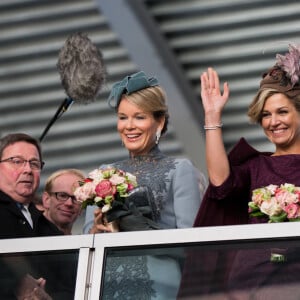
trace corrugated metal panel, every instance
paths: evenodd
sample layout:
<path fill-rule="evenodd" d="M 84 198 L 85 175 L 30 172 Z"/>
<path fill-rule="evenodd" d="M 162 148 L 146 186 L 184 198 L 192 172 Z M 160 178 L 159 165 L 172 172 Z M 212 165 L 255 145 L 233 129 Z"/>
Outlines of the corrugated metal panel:
<path fill-rule="evenodd" d="M 105 100 L 107 96 L 112 82 L 121 78 L 126 74 L 137 70 L 137 63 L 131 60 L 128 51 L 120 42 L 118 35 L 110 28 L 108 20 L 99 12 L 96 0 L 1 0 L 0 5 L 0 131 L 1 135 L 11 132 L 23 131 L 39 137 L 65 96 L 56 67 L 58 52 L 68 35 L 77 31 L 85 31 L 103 52 L 109 75 L 109 79 L 95 103 L 83 107 L 75 103 L 51 129 L 43 142 L 46 165 L 42 178 L 42 182 L 49 173 L 59 168 L 68 167 L 77 167 L 87 171 L 104 162 L 108 162 L 125 157 L 127 153 L 121 146 L 115 127 L 115 115 L 108 108 Z M 200 104 L 188 101 L 200 101 L 199 75 L 209 66 L 213 66 L 219 71 L 222 81 L 228 81 L 231 88 L 231 97 L 225 109 L 223 118 L 225 143 L 228 149 L 237 141 L 240 136 L 244 136 L 256 147 L 267 150 L 269 146 L 258 126 L 250 125 L 246 116 L 247 106 L 256 92 L 260 79 L 260 74 L 274 63 L 275 53 L 285 51 L 288 42 L 299 42 L 300 20 L 300 1 L 264 0 L 173 0 L 163 1 L 145 0 L 143 1 L 180 65 L 183 73 L 188 80 L 196 100 L 186 99 L 188 105 L 194 107 Z M 161 146 L 168 154 L 183 155 L 183 148 L 171 126 L 170 132 Z M 199 120 L 199 131 L 203 129 Z M 205 154 L 199 153 L 203 158 Z"/>
<path fill-rule="evenodd" d="M 272 146 L 266 140 L 259 126 L 249 124 L 246 114 L 248 105 L 254 96 L 258 88 L 261 74 L 275 63 L 275 53 L 286 51 L 288 42 L 299 42 L 300 24 L 300 1 L 253 0 L 249 1 L 239 0 L 215 0 L 211 1 L 199 0 L 177 0 L 163 1 L 147 0 L 145 2 L 150 10 L 181 65 L 199 99 L 200 93 L 199 75 L 209 66 L 213 66 L 218 70 L 222 82 L 228 81 L 231 89 L 231 95 L 223 114 L 224 132 L 224 141 L 228 149 L 242 136 L 246 137 L 251 144 L 259 149 L 272 150 Z"/>

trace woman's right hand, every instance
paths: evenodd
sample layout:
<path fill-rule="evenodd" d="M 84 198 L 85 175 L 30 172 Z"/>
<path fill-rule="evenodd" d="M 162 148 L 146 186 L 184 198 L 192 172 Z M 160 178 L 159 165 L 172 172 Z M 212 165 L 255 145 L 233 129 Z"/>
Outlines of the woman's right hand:
<path fill-rule="evenodd" d="M 201 94 L 205 115 L 206 146 L 206 161 L 209 179 L 212 184 L 218 186 L 222 184 L 230 174 L 230 170 L 229 163 L 222 137 L 222 111 L 229 97 L 229 88 L 227 83 L 224 83 L 223 94 L 220 90 L 220 86 L 219 77 L 216 71 L 212 68 L 208 68 L 208 70 L 201 75 Z"/>
<path fill-rule="evenodd" d="M 206 115 L 211 113 L 213 114 L 217 114 L 221 115 L 223 109 L 229 97 L 229 88 L 227 83 L 224 83 L 223 90 L 223 94 L 221 93 L 220 86 L 219 77 L 216 71 L 212 68 L 208 68 L 208 70 L 201 75 L 201 96 L 204 109 Z"/>
<path fill-rule="evenodd" d="M 89 231 L 90 234 L 108 232 L 112 232 L 112 228 L 111 227 L 106 221 L 102 212 L 101 208 L 97 208 L 94 212 L 94 222 L 93 226 Z"/>

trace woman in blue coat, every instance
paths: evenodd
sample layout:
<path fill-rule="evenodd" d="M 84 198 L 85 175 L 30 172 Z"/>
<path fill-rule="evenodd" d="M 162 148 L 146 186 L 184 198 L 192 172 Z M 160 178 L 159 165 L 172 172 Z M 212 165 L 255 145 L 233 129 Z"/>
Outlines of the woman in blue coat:
<path fill-rule="evenodd" d="M 197 212 L 206 186 L 206 180 L 202 173 L 197 170 L 189 159 L 183 158 L 176 158 L 165 155 L 159 148 L 160 137 L 166 133 L 169 119 L 168 108 L 166 102 L 166 94 L 155 77 L 147 77 L 144 72 L 139 72 L 126 77 L 121 81 L 114 84 L 108 101 L 110 106 L 115 109 L 118 117 L 117 126 L 122 142 L 127 149 L 129 154 L 128 159 L 110 164 L 110 165 L 131 173 L 136 176 L 138 186 L 147 188 L 147 199 L 152 210 L 151 223 L 144 218 L 137 219 L 124 229 L 121 217 L 120 221 L 120 231 L 135 230 L 181 228 L 192 227 Z M 128 293 L 135 293 L 132 299 L 160 299 L 155 297 L 155 284 L 159 281 L 157 276 L 168 278 L 171 283 L 169 287 L 163 287 L 165 300 L 176 296 L 176 287 L 180 279 L 180 271 L 178 263 L 172 260 L 168 262 L 166 258 L 153 257 L 145 256 L 134 266 L 140 270 L 144 270 L 143 274 L 144 278 L 139 278 L 139 289 L 130 290 L 125 285 L 111 282 L 106 284 L 113 286 L 107 299 L 114 299 L 114 295 L 127 300 Z M 94 207 L 87 207 L 86 220 L 84 228 L 85 233 L 96 233 L 111 230 L 104 225 L 101 210 Z M 171 266 L 172 272 L 160 274 L 149 274 L 150 260 L 158 266 L 165 263 Z M 118 270 L 112 270 L 112 265 L 108 271 L 110 275 Z M 148 279 L 156 277 L 155 283 Z M 124 278 L 128 279 L 131 275 L 127 273 Z"/>

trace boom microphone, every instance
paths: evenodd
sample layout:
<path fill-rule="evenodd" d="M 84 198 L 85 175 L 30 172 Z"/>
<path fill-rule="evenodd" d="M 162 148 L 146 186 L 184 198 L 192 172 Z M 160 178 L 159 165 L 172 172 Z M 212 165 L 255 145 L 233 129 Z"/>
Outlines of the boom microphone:
<path fill-rule="evenodd" d="M 82 33 L 75 33 L 67 39 L 62 49 L 60 50 L 57 65 L 63 86 L 68 96 L 74 100 L 84 104 L 94 101 L 105 80 L 105 71 L 102 54 L 98 48 L 93 44 L 86 34 Z"/>
<path fill-rule="evenodd" d="M 81 104 L 89 104 L 95 100 L 105 81 L 106 77 L 106 72 L 101 51 L 95 46 L 85 33 L 78 32 L 69 36 L 64 45 L 59 52 L 57 67 L 60 75 L 62 86 L 63 86 L 68 97 L 64 100 L 51 120 L 45 129 L 39 140 L 42 141 L 49 130 L 54 123 L 69 107 L 75 101 Z"/>

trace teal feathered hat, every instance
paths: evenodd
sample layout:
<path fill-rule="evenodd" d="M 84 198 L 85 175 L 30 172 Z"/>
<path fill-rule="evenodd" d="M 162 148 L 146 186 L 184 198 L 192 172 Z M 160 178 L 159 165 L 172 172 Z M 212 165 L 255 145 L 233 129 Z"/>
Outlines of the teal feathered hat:
<path fill-rule="evenodd" d="M 133 93 L 146 88 L 155 86 L 159 85 L 159 84 L 158 80 L 154 77 L 147 77 L 145 73 L 143 71 L 139 71 L 139 72 L 133 74 L 125 77 L 122 81 L 116 82 L 113 86 L 110 94 L 108 98 L 108 103 L 111 108 L 117 108 L 121 100 L 123 94 L 129 95 Z"/>

